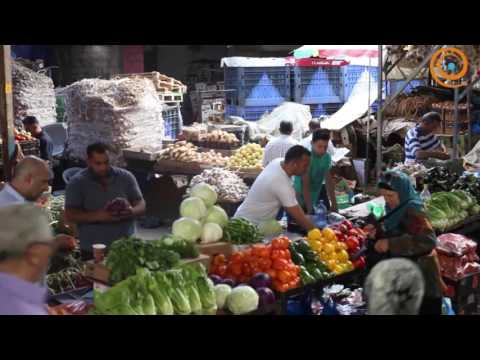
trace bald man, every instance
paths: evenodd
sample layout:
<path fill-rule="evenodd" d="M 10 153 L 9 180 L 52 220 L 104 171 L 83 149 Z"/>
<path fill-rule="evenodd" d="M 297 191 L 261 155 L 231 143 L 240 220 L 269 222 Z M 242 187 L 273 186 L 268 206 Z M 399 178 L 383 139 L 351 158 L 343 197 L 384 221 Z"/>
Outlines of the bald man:
<path fill-rule="evenodd" d="M 35 202 L 40 198 L 42 194 L 48 190 L 50 177 L 48 164 L 40 158 L 32 156 L 27 156 L 16 165 L 15 169 L 14 176 L 11 182 L 4 185 L 3 189 L 0 192 L 0 208 L 11 205 L 29 202 Z"/>

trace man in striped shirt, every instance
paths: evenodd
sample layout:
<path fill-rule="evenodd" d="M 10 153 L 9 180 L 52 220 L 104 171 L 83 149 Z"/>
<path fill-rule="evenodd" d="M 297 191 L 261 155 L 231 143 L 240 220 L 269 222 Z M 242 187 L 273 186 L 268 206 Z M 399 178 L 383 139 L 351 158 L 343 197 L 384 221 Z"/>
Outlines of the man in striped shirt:
<path fill-rule="evenodd" d="M 264 151 L 263 164 L 264 168 L 273 160 L 277 158 L 284 158 L 288 150 L 293 146 L 298 144 L 296 140 L 292 138 L 293 126 L 292 122 L 286 121 L 282 121 L 279 128 L 280 136 L 270 141 L 266 146 Z"/>
<path fill-rule="evenodd" d="M 417 161 L 424 160 L 431 158 L 443 160 L 448 160 L 449 156 L 445 148 L 438 139 L 436 135 L 434 134 L 440 126 L 441 122 L 441 116 L 436 112 L 429 112 L 422 117 L 421 123 L 414 128 L 410 129 L 407 134 L 405 140 L 405 161 L 408 165 Z"/>

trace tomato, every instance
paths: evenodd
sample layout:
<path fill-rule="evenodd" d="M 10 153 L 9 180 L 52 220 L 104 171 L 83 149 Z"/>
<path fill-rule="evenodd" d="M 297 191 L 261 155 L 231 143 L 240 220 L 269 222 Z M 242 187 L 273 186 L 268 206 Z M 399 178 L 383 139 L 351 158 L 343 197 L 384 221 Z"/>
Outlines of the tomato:
<path fill-rule="evenodd" d="M 342 222 L 342 225 L 345 225 L 349 231 L 350 230 L 353 229 L 353 225 L 350 221 L 346 220 Z"/>
<path fill-rule="evenodd" d="M 279 287 L 278 285 L 277 291 L 281 292 L 285 292 L 289 290 L 289 284 L 287 283 L 283 284 L 282 283 Z"/>
<path fill-rule="evenodd" d="M 216 265 L 220 265 L 225 263 L 226 262 L 226 258 L 224 254 L 219 254 L 214 257 L 213 264 Z"/>
<path fill-rule="evenodd" d="M 278 258 L 280 259 L 275 259 L 273 263 L 273 269 L 278 270 L 285 270 L 288 266 L 288 262 L 284 259 Z"/>
<path fill-rule="evenodd" d="M 272 269 L 268 269 L 266 272 L 274 281 L 277 277 L 277 274 L 276 270 Z"/>
<path fill-rule="evenodd" d="M 273 251 L 272 249 L 271 255 L 271 259 L 274 260 L 282 258 L 282 250 L 278 249 L 274 249 Z"/>
<path fill-rule="evenodd" d="M 242 266 L 242 273 L 247 276 L 251 276 L 253 275 L 252 273 L 252 269 L 249 263 L 243 263 Z"/>
<path fill-rule="evenodd" d="M 349 250 L 353 250 L 357 248 L 359 248 L 360 245 L 358 240 L 354 237 L 353 236 L 349 236 L 345 242 Z"/>
<path fill-rule="evenodd" d="M 283 249 L 285 250 L 280 250 L 281 252 L 281 258 L 288 260 L 292 259 L 291 258 L 291 254 L 289 250 L 287 249 Z"/>
<path fill-rule="evenodd" d="M 234 252 L 231 256 L 230 261 L 235 262 L 239 262 L 244 258 L 243 253 L 239 252 Z"/>
<path fill-rule="evenodd" d="M 239 263 L 233 263 L 231 268 L 232 273 L 236 276 L 240 276 L 242 273 L 242 265 Z"/>
<path fill-rule="evenodd" d="M 365 268 L 366 264 L 365 258 L 363 257 L 361 257 L 356 260 L 352 262 L 354 268 L 357 269 L 361 269 Z"/>
<path fill-rule="evenodd" d="M 266 258 L 263 258 L 259 260 L 259 265 L 262 270 L 264 272 L 271 268 L 272 262 L 270 259 Z"/>
<path fill-rule="evenodd" d="M 298 277 L 296 277 L 288 283 L 289 287 L 289 289 L 293 289 L 297 288 L 300 284 L 300 278 Z"/>
<path fill-rule="evenodd" d="M 277 280 L 278 279 L 281 283 L 288 283 L 290 281 L 291 277 L 291 273 L 285 270 L 282 270 L 278 272 Z"/>
<path fill-rule="evenodd" d="M 226 277 L 225 276 L 227 272 L 227 266 L 225 265 L 220 265 L 218 268 L 218 275 L 222 277 Z"/>

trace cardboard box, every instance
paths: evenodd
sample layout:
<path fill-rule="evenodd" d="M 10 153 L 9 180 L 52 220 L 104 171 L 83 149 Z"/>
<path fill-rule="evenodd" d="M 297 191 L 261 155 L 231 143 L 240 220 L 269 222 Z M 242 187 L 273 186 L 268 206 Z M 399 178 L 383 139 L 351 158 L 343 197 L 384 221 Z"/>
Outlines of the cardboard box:
<path fill-rule="evenodd" d="M 227 257 L 231 255 L 233 251 L 233 247 L 230 243 L 222 242 L 216 242 L 218 243 L 204 244 L 199 244 L 198 247 L 200 253 L 211 257 L 218 254 L 223 254 L 227 256 Z"/>

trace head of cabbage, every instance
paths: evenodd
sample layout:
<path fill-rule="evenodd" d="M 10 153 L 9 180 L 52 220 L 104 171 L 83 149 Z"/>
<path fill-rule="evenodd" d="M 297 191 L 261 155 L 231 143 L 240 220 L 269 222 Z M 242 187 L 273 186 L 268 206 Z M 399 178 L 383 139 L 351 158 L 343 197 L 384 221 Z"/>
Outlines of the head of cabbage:
<path fill-rule="evenodd" d="M 217 205 L 214 205 L 207 210 L 207 216 L 205 222 L 208 223 L 215 223 L 221 226 L 222 228 L 226 226 L 228 222 L 228 216 L 224 209 Z"/>
<path fill-rule="evenodd" d="M 213 223 L 206 223 L 203 227 L 201 237 L 201 243 L 204 244 L 212 243 L 217 242 L 221 240 L 223 236 L 223 231 L 219 224 Z"/>
<path fill-rule="evenodd" d="M 258 307 L 259 301 L 259 297 L 256 291 L 252 287 L 248 286 L 238 286 L 232 290 L 228 296 L 226 301 L 228 309 L 235 315 L 240 315 L 249 313 L 255 311 Z"/>
<path fill-rule="evenodd" d="M 184 200 L 183 200 L 180 206 L 180 212 L 181 216 L 197 220 L 201 220 L 205 217 L 207 213 L 207 209 L 205 204 L 201 198 L 195 197 L 190 197 Z"/>
<path fill-rule="evenodd" d="M 201 183 L 196 185 L 191 189 L 190 194 L 191 196 L 196 197 L 202 199 L 206 206 L 209 207 L 213 205 L 217 202 L 217 194 L 213 188 L 213 187 L 205 183 Z"/>
<path fill-rule="evenodd" d="M 274 219 L 270 219 L 272 220 L 263 221 L 263 222 L 259 224 L 259 230 L 262 235 L 266 236 L 277 235 L 281 233 L 283 229 L 279 222 Z"/>
<path fill-rule="evenodd" d="M 172 234 L 175 236 L 183 239 L 190 242 L 194 242 L 199 239 L 202 233 L 202 227 L 201 223 L 197 220 L 185 217 L 182 217 L 174 222 L 172 226 Z"/>
<path fill-rule="evenodd" d="M 224 309 L 227 297 L 229 296 L 232 290 L 230 286 L 226 284 L 217 284 L 215 287 L 215 291 L 217 307 L 219 309 Z"/>

